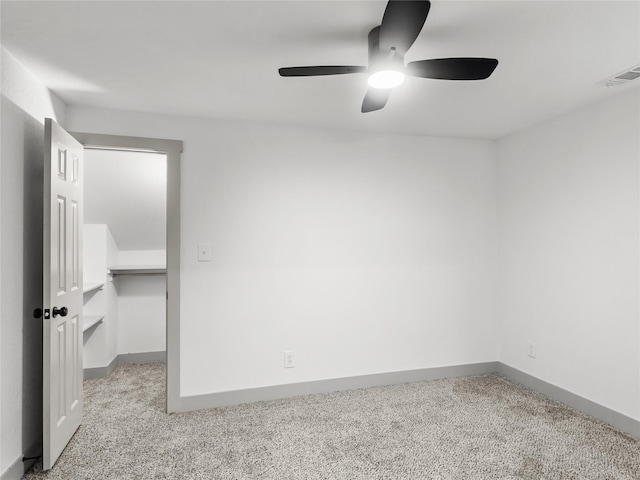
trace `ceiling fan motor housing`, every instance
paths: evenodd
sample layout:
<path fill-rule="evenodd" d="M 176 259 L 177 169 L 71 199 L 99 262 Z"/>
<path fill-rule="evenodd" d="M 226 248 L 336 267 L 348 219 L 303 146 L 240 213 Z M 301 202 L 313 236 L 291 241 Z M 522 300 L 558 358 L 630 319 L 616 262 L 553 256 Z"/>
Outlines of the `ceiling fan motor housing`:
<path fill-rule="evenodd" d="M 368 35 L 368 60 L 369 72 L 372 73 L 383 70 L 395 70 L 400 71 L 404 69 L 404 56 L 399 54 L 394 50 L 392 54 L 390 51 L 386 52 L 380 49 L 380 26 L 377 26 L 370 31 Z"/>

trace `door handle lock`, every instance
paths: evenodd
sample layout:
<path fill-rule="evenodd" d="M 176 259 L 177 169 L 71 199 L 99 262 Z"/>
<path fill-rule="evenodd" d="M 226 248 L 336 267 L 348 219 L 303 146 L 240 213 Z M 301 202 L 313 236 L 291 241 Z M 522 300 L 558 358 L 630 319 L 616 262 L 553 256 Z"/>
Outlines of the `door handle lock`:
<path fill-rule="evenodd" d="M 68 313 L 68 311 L 67 307 L 61 307 L 59 310 L 57 307 L 53 307 L 52 311 L 52 315 L 54 319 L 57 315 L 63 316 L 61 317 L 66 317 Z"/>

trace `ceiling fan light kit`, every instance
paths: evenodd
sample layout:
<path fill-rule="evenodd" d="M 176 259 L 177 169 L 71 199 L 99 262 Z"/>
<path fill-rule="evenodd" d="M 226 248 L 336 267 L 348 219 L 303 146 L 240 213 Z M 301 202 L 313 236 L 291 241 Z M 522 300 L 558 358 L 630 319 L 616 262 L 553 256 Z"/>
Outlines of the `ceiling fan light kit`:
<path fill-rule="evenodd" d="M 367 70 L 369 74 L 368 81 L 369 86 L 373 88 L 384 89 L 393 88 L 400 85 L 404 82 L 405 76 L 403 72 L 404 68 L 404 57 L 399 55 L 396 48 L 392 46 L 387 53 L 380 48 L 379 40 L 380 32 L 380 27 L 376 27 L 369 32 L 368 39 L 368 60 L 369 66 Z"/>
<path fill-rule="evenodd" d="M 498 65 L 498 59 L 469 57 L 463 58 L 447 58 L 417 61 L 404 64 L 404 56 L 417 38 L 426 20 L 431 4 L 428 0 L 409 1 L 405 0 L 390 0 L 387 5 L 380 26 L 373 28 L 368 34 L 368 66 L 318 66 L 284 67 L 279 69 L 279 74 L 285 77 L 333 75 L 356 73 L 367 73 L 369 87 L 360 110 L 364 113 L 382 109 L 386 105 L 391 89 L 403 83 L 406 75 L 423 78 L 450 80 L 480 80 L 488 78 Z"/>
<path fill-rule="evenodd" d="M 400 85 L 404 82 L 405 76 L 401 71 L 393 70 L 382 70 L 371 74 L 368 79 L 368 83 L 370 87 L 374 88 L 383 89 L 388 89 L 396 87 Z"/>

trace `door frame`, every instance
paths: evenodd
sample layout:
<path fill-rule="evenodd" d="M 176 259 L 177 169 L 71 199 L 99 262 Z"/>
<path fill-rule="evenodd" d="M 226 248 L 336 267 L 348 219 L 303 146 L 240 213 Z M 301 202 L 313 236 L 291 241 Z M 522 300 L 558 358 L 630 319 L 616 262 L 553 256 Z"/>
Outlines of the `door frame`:
<path fill-rule="evenodd" d="M 85 148 L 149 152 L 165 154 L 167 159 L 167 200 L 166 213 L 167 249 L 166 268 L 167 282 L 166 315 L 166 408 L 167 413 L 180 411 L 180 234 L 180 165 L 183 142 L 179 140 L 174 140 L 76 132 L 70 132 Z"/>

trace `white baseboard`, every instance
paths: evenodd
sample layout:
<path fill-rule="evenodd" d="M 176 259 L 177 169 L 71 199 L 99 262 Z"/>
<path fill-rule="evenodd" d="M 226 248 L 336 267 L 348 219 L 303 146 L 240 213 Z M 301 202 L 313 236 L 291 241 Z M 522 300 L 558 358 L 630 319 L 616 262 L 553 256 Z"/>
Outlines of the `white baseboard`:
<path fill-rule="evenodd" d="M 83 372 L 84 380 L 92 379 L 96 379 L 105 377 L 112 372 L 115 367 L 118 363 L 118 357 L 116 356 L 107 366 L 101 367 L 96 367 L 84 368 Z"/>
<path fill-rule="evenodd" d="M 19 456 L 0 476 L 0 480 L 20 480 L 24 474 L 34 465 L 38 458 L 28 460 L 24 460 L 24 456 Z"/>
<path fill-rule="evenodd" d="M 155 352 L 145 352 L 122 354 L 117 355 L 107 366 L 101 367 L 84 368 L 84 380 L 91 379 L 103 378 L 113 371 L 116 366 L 121 364 L 142 363 L 166 362 L 166 351 L 159 351 Z"/>
<path fill-rule="evenodd" d="M 513 381 L 586 414 L 606 423 L 621 431 L 634 436 L 640 439 L 640 421 L 634 419 L 611 409 L 537 378 L 500 362 L 497 362 L 497 373 Z"/>
<path fill-rule="evenodd" d="M 166 363 L 166 351 L 158 351 L 154 352 L 143 352 L 135 353 L 119 354 L 117 358 L 118 360 L 118 364 L 145 363 L 155 363 L 157 362 Z"/>
<path fill-rule="evenodd" d="M 482 363 L 375 374 L 314 381 L 222 392 L 200 395 L 181 397 L 178 411 L 182 412 L 292 397 L 305 395 L 414 382 L 495 373 L 500 375 L 606 423 L 623 432 L 640 438 L 640 421 L 639 421 L 525 373 L 500 362 L 486 362 Z"/>
<path fill-rule="evenodd" d="M 183 412 L 252 402 L 278 399 L 313 394 L 325 393 L 371 387 L 467 376 L 494 373 L 497 369 L 497 362 L 480 363 L 385 373 L 312 381 L 247 389 L 181 397 L 178 411 Z"/>

